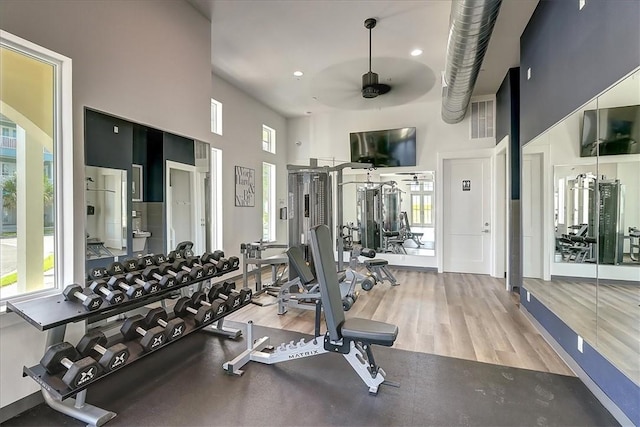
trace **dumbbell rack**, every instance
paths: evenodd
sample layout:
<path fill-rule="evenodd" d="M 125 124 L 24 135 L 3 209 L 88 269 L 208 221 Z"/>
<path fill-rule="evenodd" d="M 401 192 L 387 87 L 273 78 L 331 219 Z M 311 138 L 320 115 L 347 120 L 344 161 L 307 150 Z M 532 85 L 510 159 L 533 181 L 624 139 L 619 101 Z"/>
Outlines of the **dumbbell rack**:
<path fill-rule="evenodd" d="M 94 380 L 76 388 L 71 388 L 62 381 L 63 374 L 49 374 L 41 364 L 30 367 L 23 367 L 23 377 L 29 376 L 40 385 L 46 403 L 55 410 L 94 426 L 100 426 L 116 416 L 114 412 L 108 411 L 85 403 L 87 388 L 103 378 L 127 368 L 131 364 L 149 354 L 153 354 L 165 347 L 196 331 L 207 328 L 207 331 L 232 338 L 240 337 L 240 330 L 224 328 L 223 323 L 224 317 L 248 305 L 249 301 L 203 325 L 196 325 L 191 316 L 182 318 L 186 325 L 185 332 L 176 340 L 167 341 L 157 349 L 151 352 L 144 352 L 137 340 L 125 341 L 130 353 L 127 363 L 121 368 L 113 371 L 103 372 Z M 46 348 L 54 344 L 63 342 L 67 324 L 87 320 L 94 322 L 166 299 L 177 290 L 217 278 L 240 269 L 236 267 L 199 280 L 182 283 L 138 299 L 128 300 L 117 305 L 109 305 L 105 302 L 98 310 L 86 311 L 80 303 L 67 300 L 60 294 L 34 300 L 16 303 L 7 302 L 7 312 L 14 312 L 41 331 L 48 331 Z M 119 341 L 122 337 L 119 334 L 109 339 L 108 347 Z"/>

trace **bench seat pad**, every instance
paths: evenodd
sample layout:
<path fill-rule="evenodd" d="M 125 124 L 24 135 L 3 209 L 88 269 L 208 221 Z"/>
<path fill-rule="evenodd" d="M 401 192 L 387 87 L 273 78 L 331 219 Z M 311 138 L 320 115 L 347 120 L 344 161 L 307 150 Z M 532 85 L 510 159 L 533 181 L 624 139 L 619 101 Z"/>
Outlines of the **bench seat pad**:
<path fill-rule="evenodd" d="M 367 266 L 381 266 L 388 265 L 388 261 L 383 259 L 374 259 L 370 260 L 364 260 L 364 264 Z"/>
<path fill-rule="evenodd" d="M 344 338 L 350 339 L 356 341 L 362 341 L 366 343 L 375 344 L 386 346 L 392 346 L 398 334 L 398 326 L 383 322 L 376 321 L 368 319 L 356 318 L 351 318 L 344 321 L 341 329 L 341 333 Z"/>

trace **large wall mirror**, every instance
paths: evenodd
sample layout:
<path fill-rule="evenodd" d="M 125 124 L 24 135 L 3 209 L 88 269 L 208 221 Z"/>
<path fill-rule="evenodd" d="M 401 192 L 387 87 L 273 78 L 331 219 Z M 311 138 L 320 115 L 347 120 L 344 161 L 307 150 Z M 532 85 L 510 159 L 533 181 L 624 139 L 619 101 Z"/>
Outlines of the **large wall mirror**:
<path fill-rule="evenodd" d="M 343 233 L 350 233 L 353 239 L 366 247 L 374 249 L 379 253 L 403 255 L 435 256 L 435 173 L 431 171 L 387 172 L 379 169 L 345 177 L 343 187 L 344 225 L 349 226 Z"/>
<path fill-rule="evenodd" d="M 85 170 L 86 192 L 86 256 L 87 260 L 121 256 L 127 254 L 127 214 L 128 210 L 127 195 L 127 171 L 125 170 L 86 166 Z"/>
<path fill-rule="evenodd" d="M 524 287 L 634 382 L 640 385 L 640 325 L 638 308 L 640 304 L 640 69 L 619 82 L 525 146 L 522 163 L 523 257 Z"/>

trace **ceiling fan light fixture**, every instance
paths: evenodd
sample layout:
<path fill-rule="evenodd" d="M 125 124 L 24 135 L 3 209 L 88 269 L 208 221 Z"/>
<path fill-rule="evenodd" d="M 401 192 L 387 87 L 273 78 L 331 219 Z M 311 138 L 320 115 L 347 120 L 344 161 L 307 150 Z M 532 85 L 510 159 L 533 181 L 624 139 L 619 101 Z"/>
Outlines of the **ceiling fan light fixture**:
<path fill-rule="evenodd" d="M 377 87 L 378 83 L 378 74 L 370 71 L 362 75 L 362 96 L 365 98 L 374 98 L 379 95 Z"/>

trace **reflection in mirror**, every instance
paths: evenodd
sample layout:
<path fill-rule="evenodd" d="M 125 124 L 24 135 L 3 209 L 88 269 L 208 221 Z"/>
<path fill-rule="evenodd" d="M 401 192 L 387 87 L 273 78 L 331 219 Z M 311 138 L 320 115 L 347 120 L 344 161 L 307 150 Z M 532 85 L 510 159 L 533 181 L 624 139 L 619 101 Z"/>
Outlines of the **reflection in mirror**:
<path fill-rule="evenodd" d="M 92 259 L 127 255 L 127 174 L 125 170 L 86 166 L 85 171 L 87 212 L 86 233 L 86 259 Z"/>
<path fill-rule="evenodd" d="M 354 241 L 382 253 L 435 256 L 435 174 L 431 171 L 425 171 L 394 173 L 379 173 L 379 171 L 371 171 L 366 174 L 353 175 L 345 180 L 343 197 L 345 228 L 343 232 L 346 236 L 345 247 L 349 247 Z"/>
<path fill-rule="evenodd" d="M 640 70 L 631 75 L 598 97 L 599 147 L 599 177 L 597 202 L 598 206 L 598 288 L 596 333 L 598 350 L 634 382 L 640 385 L 640 267 L 639 248 L 640 208 L 640 154 L 609 155 L 613 146 L 615 153 L 640 153 Z"/>
<path fill-rule="evenodd" d="M 640 248 L 638 244 L 640 236 L 640 155 L 635 146 L 640 143 L 640 108 L 634 107 L 640 105 L 640 70 L 630 75 L 595 99 L 523 147 L 522 176 L 522 202 L 524 237 L 523 258 L 523 287 L 533 295 L 631 380 L 640 385 L 640 325 L 638 308 L 640 304 Z M 535 225 L 535 218 L 541 218 L 544 239 L 527 240 L 527 230 Z M 536 181 L 527 166 L 536 156 L 540 158 L 542 178 Z M 636 112 L 616 124 L 611 122 L 611 112 L 623 110 Z M 586 132 L 586 120 L 597 125 L 597 129 Z M 539 254 L 543 268 L 531 268 Z"/>

